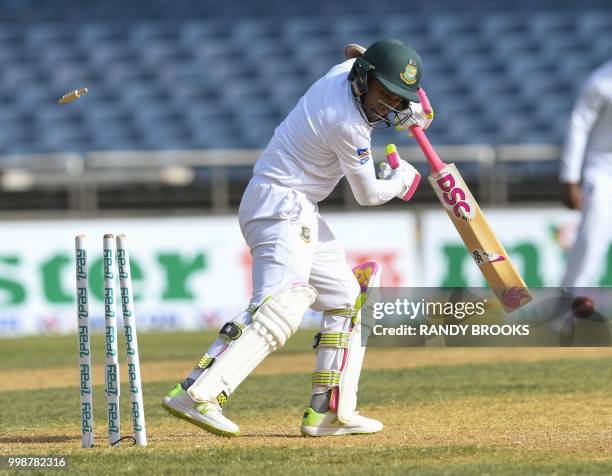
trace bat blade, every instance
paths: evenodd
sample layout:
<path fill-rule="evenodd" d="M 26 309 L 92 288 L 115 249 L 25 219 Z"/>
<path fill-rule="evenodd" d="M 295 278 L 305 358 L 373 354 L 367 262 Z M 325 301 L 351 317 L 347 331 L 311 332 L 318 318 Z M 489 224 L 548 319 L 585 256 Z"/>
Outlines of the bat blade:
<path fill-rule="evenodd" d="M 432 173 L 428 178 L 431 185 L 472 257 L 506 312 L 511 312 L 529 303 L 533 298 L 522 278 L 512 263 L 506 251 L 493 232 L 455 165 L 451 163 Z"/>

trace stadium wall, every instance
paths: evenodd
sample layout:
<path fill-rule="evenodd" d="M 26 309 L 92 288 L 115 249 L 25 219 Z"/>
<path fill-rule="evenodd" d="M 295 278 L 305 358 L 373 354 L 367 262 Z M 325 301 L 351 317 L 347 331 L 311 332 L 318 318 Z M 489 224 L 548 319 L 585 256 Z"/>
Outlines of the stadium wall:
<path fill-rule="evenodd" d="M 0 244 L 0 336 L 71 333 L 76 329 L 75 303 L 74 236 L 81 232 L 89 236 L 91 312 L 94 331 L 101 331 L 104 325 L 101 257 L 103 233 L 124 233 L 128 235 L 131 253 L 138 325 L 142 331 L 180 330 L 216 328 L 246 306 L 250 295 L 250 256 L 234 216 L 210 217 L 7 221 L 0 223 L 0 232 L 4 238 Z M 379 260 L 384 267 L 383 286 L 483 286 L 482 278 L 446 216 L 437 207 L 417 213 L 396 211 L 327 214 L 326 219 L 347 252 L 347 258 L 351 265 L 367 259 Z M 542 208 L 486 209 L 488 218 L 530 286 L 558 286 L 565 267 L 566 252 L 571 245 L 579 218 L 577 214 L 558 208 Z M 612 245 L 599 281 L 601 285 L 612 286 Z M 303 324 L 310 327 L 316 318 L 313 314 Z"/>

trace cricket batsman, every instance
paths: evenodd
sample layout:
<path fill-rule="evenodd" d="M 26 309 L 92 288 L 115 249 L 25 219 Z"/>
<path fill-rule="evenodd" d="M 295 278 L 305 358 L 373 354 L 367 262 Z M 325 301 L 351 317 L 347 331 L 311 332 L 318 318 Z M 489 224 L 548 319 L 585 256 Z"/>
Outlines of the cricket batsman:
<path fill-rule="evenodd" d="M 365 351 L 361 344 L 360 310 L 371 287 L 379 284 L 381 270 L 375 262 L 364 263 L 352 270 L 347 263 L 344 251 L 318 210 L 318 204 L 328 196 L 344 175 L 357 201 L 362 206 L 381 205 L 395 197 L 403 198 L 413 191 L 420 174 L 403 160 L 396 169 L 385 168 L 379 179 L 376 174 L 371 152 L 372 129 L 406 128 L 415 124 L 427 129 L 433 116 L 422 113 L 417 92 L 422 74 L 421 58 L 413 48 L 398 40 L 384 38 L 365 49 L 351 44 L 345 51 L 348 60 L 335 66 L 309 88 L 278 128 L 257 162 L 240 204 L 239 223 L 252 257 L 253 294 L 248 308 L 223 326 L 218 336 L 188 376 L 164 397 L 162 405 L 170 413 L 213 433 L 225 436 L 239 436 L 239 426 L 222 414 L 222 407 L 238 386 L 266 356 L 283 345 L 297 329 L 304 314 L 310 308 L 323 313 L 320 331 L 315 337 L 316 363 L 312 378 L 312 395 L 302 419 L 301 434 L 309 436 L 319 436 L 376 433 L 384 427 L 381 422 L 361 415 L 356 411 L 358 383 Z"/>

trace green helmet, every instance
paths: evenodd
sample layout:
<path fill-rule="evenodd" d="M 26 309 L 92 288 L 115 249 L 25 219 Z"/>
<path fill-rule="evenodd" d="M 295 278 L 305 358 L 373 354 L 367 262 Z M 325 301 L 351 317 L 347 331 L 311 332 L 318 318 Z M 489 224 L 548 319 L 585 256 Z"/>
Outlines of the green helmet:
<path fill-rule="evenodd" d="M 354 84 L 354 91 L 359 95 L 367 90 L 368 75 L 372 73 L 378 81 L 380 81 L 384 88 L 393 94 L 411 102 L 420 102 L 417 92 L 419 87 L 422 74 L 422 62 L 420 56 L 415 49 L 399 40 L 392 39 L 378 40 L 366 49 L 363 55 L 356 59 L 348 79 Z"/>

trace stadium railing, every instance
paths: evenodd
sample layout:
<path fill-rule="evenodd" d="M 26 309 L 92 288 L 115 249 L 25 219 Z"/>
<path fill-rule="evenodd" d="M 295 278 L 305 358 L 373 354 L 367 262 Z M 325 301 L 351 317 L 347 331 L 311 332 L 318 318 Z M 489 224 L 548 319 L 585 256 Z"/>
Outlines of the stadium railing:
<path fill-rule="evenodd" d="M 260 150 L 222 150 L 106 151 L 85 153 L 39 154 L 0 156 L 0 210 L 56 210 L 89 214 L 114 209 L 189 209 L 194 207 L 215 213 L 227 213 L 235 209 L 251 174 L 252 166 L 260 154 Z M 504 206 L 517 202 L 542 202 L 558 200 L 556 182 L 560 147 L 556 145 L 482 145 L 438 146 L 437 151 L 445 161 L 459 163 L 464 177 L 482 204 Z M 428 176 L 428 168 L 418 147 L 399 147 L 401 157 L 417 166 L 424 177 Z M 347 209 L 355 208 L 356 204 L 345 182 L 331 196 L 330 205 Z M 422 186 L 415 203 L 434 203 L 436 199 L 427 186 Z M 377 161 L 385 159 L 383 148 L 374 148 L 373 155 Z M 63 199 L 49 200 L 49 194 L 59 194 Z"/>

